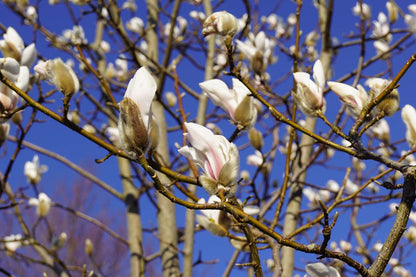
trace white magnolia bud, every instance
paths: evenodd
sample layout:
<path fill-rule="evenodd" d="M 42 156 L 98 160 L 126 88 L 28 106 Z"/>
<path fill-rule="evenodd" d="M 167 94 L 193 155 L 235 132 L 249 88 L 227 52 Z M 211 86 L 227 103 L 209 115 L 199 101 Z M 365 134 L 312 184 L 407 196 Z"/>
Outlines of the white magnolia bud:
<path fill-rule="evenodd" d="M 7 140 L 7 137 L 9 133 L 10 127 L 9 123 L 2 123 L 4 124 L 0 124 L 0 147 L 1 147 L 3 143 Z"/>
<path fill-rule="evenodd" d="M 8 27 L 6 32 L 3 36 L 3 40 L 0 40 L 0 48 L 3 53 L 4 57 L 9 57 L 13 58 L 19 62 L 21 58 L 21 54 L 24 48 L 24 43 L 22 39 L 15 29 L 11 27 Z"/>
<path fill-rule="evenodd" d="M 177 99 L 176 95 L 172 92 L 166 92 L 165 95 L 166 100 L 169 107 L 174 107 L 177 103 Z"/>
<path fill-rule="evenodd" d="M 152 75 L 143 67 L 136 71 L 135 75 L 130 81 L 123 99 L 119 104 L 120 110 L 118 125 L 122 147 L 126 153 L 133 159 L 137 159 L 140 153 L 148 151 L 152 144 L 151 142 L 152 136 L 156 144 L 158 137 L 158 132 L 157 122 L 154 122 L 151 111 L 151 104 L 156 91 L 157 85 Z M 152 135 L 152 126 L 155 126 L 154 131 Z"/>
<path fill-rule="evenodd" d="M 29 205 L 38 207 L 37 208 L 37 213 L 40 217 L 44 217 L 45 216 L 49 213 L 51 205 L 51 200 L 46 194 L 42 192 L 43 193 L 39 193 L 38 198 L 30 198 L 29 201 Z"/>
<path fill-rule="evenodd" d="M 259 150 L 263 147 L 264 143 L 263 138 L 263 136 L 261 132 L 254 128 L 251 128 L 249 131 L 249 138 L 250 142 L 254 149 Z"/>
<path fill-rule="evenodd" d="M 63 62 L 59 57 L 53 60 L 49 60 L 45 62 L 38 62 L 34 69 L 39 75 L 41 79 L 47 79 L 57 87 L 64 95 L 68 97 L 72 95 L 79 90 L 79 82 L 78 78 L 72 68 Z"/>
<path fill-rule="evenodd" d="M 92 239 L 87 238 L 85 241 L 85 246 L 84 248 L 85 252 L 88 256 L 92 255 L 94 249 L 93 244 L 91 240 Z"/>
<path fill-rule="evenodd" d="M 213 34 L 218 34 L 224 36 L 229 36 L 233 37 L 238 30 L 238 21 L 235 16 L 225 11 L 219 11 L 221 12 L 216 12 L 212 14 L 206 18 L 203 24 L 203 28 L 202 33 L 204 37 Z"/>

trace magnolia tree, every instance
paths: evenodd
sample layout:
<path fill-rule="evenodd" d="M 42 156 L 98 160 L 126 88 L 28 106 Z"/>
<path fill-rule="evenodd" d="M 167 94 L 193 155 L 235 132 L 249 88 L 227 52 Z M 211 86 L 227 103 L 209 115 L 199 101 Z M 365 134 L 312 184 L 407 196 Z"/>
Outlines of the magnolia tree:
<path fill-rule="evenodd" d="M 41 1 L 5 0 L 1 2 L 0 79 L 0 190 L 2 227 L 0 231 L 0 274 L 6 276 L 190 276 L 197 275 L 306 276 L 412 276 L 416 239 L 416 213 L 412 209 L 415 198 L 416 172 L 414 152 L 416 148 L 416 117 L 412 65 L 415 59 L 416 5 L 377 1 L 373 6 L 362 1 L 261 1 L 119 1 L 57 0 Z"/>

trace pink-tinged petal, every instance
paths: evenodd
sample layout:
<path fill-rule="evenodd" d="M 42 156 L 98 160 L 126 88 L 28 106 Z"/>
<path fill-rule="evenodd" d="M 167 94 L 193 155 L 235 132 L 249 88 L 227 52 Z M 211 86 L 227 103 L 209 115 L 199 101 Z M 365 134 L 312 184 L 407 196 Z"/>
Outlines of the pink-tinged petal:
<path fill-rule="evenodd" d="M 127 97 L 133 100 L 139 108 L 143 121 L 147 127 L 150 120 L 150 110 L 151 106 L 157 87 L 156 82 L 153 77 L 145 67 L 141 67 L 141 68 L 137 70 L 134 76 L 129 83 L 124 97 Z"/>
<path fill-rule="evenodd" d="M 301 84 L 306 87 L 313 93 L 315 94 L 317 91 L 317 85 L 310 79 L 310 75 L 308 73 L 302 72 L 297 72 L 293 73 L 294 78 L 297 83 Z"/>
<path fill-rule="evenodd" d="M 225 158 L 222 154 L 216 136 L 209 129 L 197 124 L 191 123 L 185 123 L 186 129 L 188 130 L 187 137 L 192 146 L 203 153 L 204 153 L 206 159 L 204 167 L 206 173 L 214 179 L 217 180 L 223 166 L 225 162 Z"/>
<path fill-rule="evenodd" d="M 336 93 L 344 103 L 352 107 L 352 108 L 356 108 L 358 107 L 362 109 L 363 105 L 362 101 L 360 97 L 360 92 L 352 86 L 337 82 L 334 82 L 328 81 L 328 85 L 334 93 Z"/>
<path fill-rule="evenodd" d="M 218 79 L 213 79 L 202 82 L 199 84 L 201 88 L 215 104 L 223 109 L 227 112 L 233 117 L 235 110 L 237 106 L 236 99 L 235 101 L 234 96 L 230 91 L 227 85 L 222 81 Z"/>
<path fill-rule="evenodd" d="M 315 63 L 313 67 L 313 76 L 314 80 L 317 85 L 321 90 L 320 93 L 322 93 L 322 91 L 325 85 L 325 76 L 322 64 L 320 60 L 318 58 Z"/>
<path fill-rule="evenodd" d="M 16 106 L 18 101 L 18 95 L 12 90 L 2 83 L 0 83 L 0 103 L 1 103 L 3 107 L 5 112 L 9 112 L 13 110 Z M 3 123 L 1 120 L 0 123 Z"/>
<path fill-rule="evenodd" d="M 203 169 L 204 169 L 205 163 L 205 156 L 203 153 L 193 147 L 185 146 L 179 149 L 178 148 L 178 152 L 187 158 L 193 161 L 195 164 Z"/>

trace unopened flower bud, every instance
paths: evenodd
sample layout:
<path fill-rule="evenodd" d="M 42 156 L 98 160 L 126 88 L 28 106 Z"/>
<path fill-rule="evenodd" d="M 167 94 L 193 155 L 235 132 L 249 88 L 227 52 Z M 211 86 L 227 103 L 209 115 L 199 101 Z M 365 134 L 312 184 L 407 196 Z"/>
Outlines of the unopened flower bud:
<path fill-rule="evenodd" d="M 402 119 L 406 126 L 406 139 L 410 147 L 415 147 L 416 145 L 416 123 L 414 119 L 416 118 L 416 111 L 414 107 L 408 104 L 403 107 L 401 115 Z"/>
<path fill-rule="evenodd" d="M 119 103 L 120 111 L 119 124 L 120 136 L 122 144 L 126 153 L 133 158 L 137 158 L 138 151 L 144 151 L 147 147 L 149 142 L 149 138 L 148 131 L 141 117 L 139 108 L 134 101 L 127 97 L 126 97 Z"/>
<path fill-rule="evenodd" d="M 165 95 L 165 97 L 167 101 L 168 106 L 170 107 L 174 107 L 177 103 L 177 99 L 176 95 L 172 92 L 167 92 Z"/>
<path fill-rule="evenodd" d="M 87 238 L 85 241 L 85 246 L 84 248 L 85 252 L 88 256 L 92 255 L 94 249 L 93 244 L 91 240 L 92 239 Z"/>
<path fill-rule="evenodd" d="M 69 97 L 79 90 L 79 81 L 75 73 L 70 66 L 66 64 L 59 58 L 53 60 L 49 60 L 45 62 L 40 62 L 33 68 L 39 75 L 41 79 L 46 79 L 53 83 L 66 97 Z"/>
<path fill-rule="evenodd" d="M 230 242 L 232 246 L 236 249 L 240 251 L 246 252 L 250 252 L 250 246 L 249 242 L 246 241 L 244 237 L 237 237 L 241 239 L 230 239 Z"/>
<path fill-rule="evenodd" d="M 39 216 L 42 217 L 46 216 L 49 213 L 51 205 L 51 200 L 45 193 L 41 192 L 40 194 L 39 192 L 38 198 L 30 198 L 29 201 L 29 205 L 38 207 L 36 211 Z"/>
<path fill-rule="evenodd" d="M 225 11 L 219 11 L 221 12 L 216 12 L 207 17 L 203 25 L 202 35 L 205 37 L 211 34 L 218 34 L 224 36 L 229 36 L 233 37 L 238 30 L 238 21 L 235 16 Z"/>
<path fill-rule="evenodd" d="M 37 51 L 34 43 L 32 43 L 23 50 L 21 59 L 20 63 L 22 66 L 26 66 L 29 68 L 33 65 L 37 57 Z"/>
<path fill-rule="evenodd" d="M 123 99 L 119 104 L 120 110 L 118 125 L 120 136 L 121 144 L 125 152 L 133 159 L 137 159 L 140 153 L 147 152 L 151 144 L 152 130 L 152 125 L 157 126 L 156 123 L 152 123 L 153 119 L 151 111 L 151 104 L 156 91 L 157 85 L 152 75 L 143 67 L 138 70 L 130 81 Z M 153 135 L 155 140 L 155 145 L 157 145 L 158 138 L 158 134 L 156 131 Z M 155 131 L 159 130 L 155 126 Z"/>
<path fill-rule="evenodd" d="M 240 178 L 244 180 L 242 181 L 248 182 L 250 179 L 250 173 L 246 170 L 242 170 L 240 173 Z"/>
<path fill-rule="evenodd" d="M 80 122 L 80 118 L 77 111 L 70 111 L 68 114 L 68 120 L 72 121 L 75 124 L 79 124 Z"/>
<path fill-rule="evenodd" d="M 256 74 L 261 75 L 265 72 L 266 66 L 263 53 L 262 52 L 257 50 L 253 56 L 252 58 L 251 65 L 252 69 Z"/>
<path fill-rule="evenodd" d="M 257 112 L 253 105 L 253 98 L 250 96 L 245 96 L 241 102 L 240 102 L 235 111 L 234 117 L 236 122 L 238 122 L 237 126 L 241 129 L 248 129 L 252 127 L 255 122 L 257 118 Z"/>
<path fill-rule="evenodd" d="M 53 81 L 54 83 L 60 91 L 64 93 L 65 96 L 73 94 L 79 90 L 79 82 L 77 77 L 72 69 L 72 68 L 67 65 L 59 58 L 54 60 L 54 69 L 55 73 L 53 77 Z"/>
<path fill-rule="evenodd" d="M 90 124 L 86 124 L 83 126 L 83 130 L 84 130 L 91 134 L 95 134 L 96 131 L 94 126 Z"/>
<path fill-rule="evenodd" d="M 151 145 L 150 149 L 154 149 L 158 146 L 159 142 L 160 131 L 159 127 L 158 122 L 154 116 L 153 115 L 151 122 L 151 132 L 150 136 L 151 138 Z"/>
<path fill-rule="evenodd" d="M 7 140 L 7 137 L 9 133 L 10 127 L 9 123 L 2 123 L 4 124 L 0 124 L 0 147 L 1 147 L 3 143 Z"/>
<path fill-rule="evenodd" d="M 22 39 L 15 29 L 11 27 L 7 27 L 7 31 L 3 36 L 3 40 L 0 40 L 0 48 L 4 56 L 5 57 L 9 57 L 13 58 L 19 62 L 21 58 L 21 54 L 24 48 L 24 43 Z"/>
<path fill-rule="evenodd" d="M 258 150 L 260 151 L 264 144 L 263 137 L 262 133 L 256 129 L 255 128 L 251 128 L 248 135 L 249 137 L 250 142 L 254 149 Z"/>
<path fill-rule="evenodd" d="M 397 4 L 392 1 L 388 1 L 390 2 L 386 2 L 386 8 L 388 12 L 388 15 L 390 23 L 392 24 L 397 21 L 398 15 L 398 8 Z"/>
<path fill-rule="evenodd" d="M 399 107 L 399 94 L 397 89 L 393 89 L 377 106 L 377 110 L 380 112 L 384 113 L 385 116 L 391 116 L 396 112 L 398 111 Z M 374 93 L 375 97 L 376 97 L 381 93 L 383 92 L 385 88 L 389 85 L 391 81 L 385 79 L 379 78 L 371 78 L 367 80 L 365 84 L 369 86 Z"/>
<path fill-rule="evenodd" d="M 396 112 L 399 110 L 399 94 L 397 89 L 393 89 L 377 106 L 377 109 L 382 112 L 384 112 L 385 116 L 391 116 Z"/>
<path fill-rule="evenodd" d="M 14 124 L 19 125 L 21 124 L 22 120 L 22 113 L 20 112 L 16 112 L 18 113 L 14 113 L 11 119 Z"/>

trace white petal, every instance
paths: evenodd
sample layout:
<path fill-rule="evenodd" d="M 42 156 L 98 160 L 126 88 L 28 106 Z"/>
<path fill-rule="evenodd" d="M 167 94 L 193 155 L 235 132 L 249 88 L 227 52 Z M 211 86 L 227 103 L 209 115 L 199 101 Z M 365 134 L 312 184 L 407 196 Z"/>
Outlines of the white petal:
<path fill-rule="evenodd" d="M 29 205 L 32 206 L 38 206 L 39 204 L 39 200 L 36 198 L 30 198 L 28 202 Z"/>
<path fill-rule="evenodd" d="M 235 101 L 234 96 L 230 91 L 230 90 L 226 84 L 222 81 L 218 79 L 212 79 L 199 83 L 199 85 L 204 92 L 207 93 L 208 97 L 213 101 L 215 105 L 219 106 L 227 112 L 233 115 L 235 110 L 237 106 L 236 99 Z"/>
<path fill-rule="evenodd" d="M 236 94 L 237 106 L 246 96 L 251 94 L 250 90 L 245 86 L 242 82 L 235 78 L 233 78 L 232 81 L 233 85 L 233 89 Z"/>
<path fill-rule="evenodd" d="M 352 107 L 363 107 L 363 104 L 359 96 L 360 92 L 352 86 L 337 82 L 334 82 L 328 81 L 328 85 L 334 93 L 336 93 L 340 98 L 343 102 Z"/>
<path fill-rule="evenodd" d="M 24 66 L 21 66 L 18 78 L 16 82 L 16 86 L 20 88 L 22 91 L 26 92 L 28 88 L 29 84 L 30 75 L 28 67 Z"/>
<path fill-rule="evenodd" d="M 20 70 L 20 66 L 19 63 L 13 58 L 7 57 L 5 58 L 0 58 L 0 68 L 2 71 L 3 75 L 5 75 L 10 81 L 15 82 L 16 82 Z"/>
<path fill-rule="evenodd" d="M 147 125 L 150 121 L 150 112 L 151 104 L 155 94 L 157 87 L 156 81 L 153 77 L 145 67 L 141 67 L 141 68 L 137 70 L 134 76 L 129 83 L 124 97 L 127 97 L 133 100 L 139 108 L 142 118 L 143 122 Z"/>
<path fill-rule="evenodd" d="M 248 44 L 243 42 L 239 40 L 236 40 L 237 45 L 236 43 L 238 49 L 245 55 L 248 60 L 251 60 L 252 58 L 255 54 L 257 49 L 253 46 L 249 45 Z"/>
<path fill-rule="evenodd" d="M 322 64 L 320 60 L 318 58 L 315 63 L 313 67 L 313 77 L 315 82 L 319 88 L 323 89 L 325 85 L 325 76 Z"/>
<path fill-rule="evenodd" d="M 30 68 L 34 63 L 37 57 L 37 51 L 34 43 L 32 43 L 23 50 L 21 60 L 21 64 L 22 66 L 26 66 Z"/>
<path fill-rule="evenodd" d="M 203 153 L 206 157 L 206 161 L 204 169 L 208 175 L 217 180 L 223 166 L 225 162 L 225 158 L 218 144 L 218 141 L 216 137 L 212 132 L 212 131 L 205 127 L 197 124 L 191 123 L 185 123 L 186 129 L 188 130 L 187 137 L 192 146 Z"/>
<path fill-rule="evenodd" d="M 12 43 L 20 53 L 23 51 L 24 47 L 24 43 L 22 39 L 15 29 L 11 27 L 8 27 L 6 32 L 3 37 L 8 43 Z"/>

